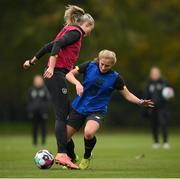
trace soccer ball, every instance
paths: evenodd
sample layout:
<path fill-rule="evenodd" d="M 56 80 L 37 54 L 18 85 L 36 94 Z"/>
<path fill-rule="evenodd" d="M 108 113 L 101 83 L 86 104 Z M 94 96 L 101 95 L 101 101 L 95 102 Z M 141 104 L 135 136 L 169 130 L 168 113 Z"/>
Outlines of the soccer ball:
<path fill-rule="evenodd" d="M 168 100 L 174 97 L 174 92 L 173 88 L 169 87 L 164 87 L 162 91 L 162 95 L 164 99 Z"/>
<path fill-rule="evenodd" d="M 51 168 L 52 164 L 53 166 L 54 160 L 54 155 L 53 157 L 52 153 L 45 149 L 38 151 L 35 156 L 34 159 L 35 164 L 38 168 L 43 169 L 47 169 Z"/>

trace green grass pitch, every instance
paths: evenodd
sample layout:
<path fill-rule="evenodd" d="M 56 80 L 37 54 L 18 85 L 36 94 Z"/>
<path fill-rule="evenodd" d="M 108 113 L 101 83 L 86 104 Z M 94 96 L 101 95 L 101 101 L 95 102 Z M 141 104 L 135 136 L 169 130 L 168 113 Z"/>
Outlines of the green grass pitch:
<path fill-rule="evenodd" d="M 78 170 L 62 170 L 59 165 L 54 164 L 50 170 L 39 170 L 34 164 L 33 158 L 35 153 L 39 150 L 45 148 L 49 149 L 55 156 L 56 148 L 54 135 L 49 135 L 47 139 L 47 146 L 43 147 L 39 146 L 35 147 L 31 146 L 31 135 L 15 135 L 11 136 L 5 135 L 0 135 L 0 177 L 39 177 L 43 178 L 44 177 L 48 178 L 52 177 L 65 178 L 87 178 L 89 177 L 94 178 L 129 177 L 133 177 L 143 178 L 148 177 L 155 178 L 159 177 L 163 178 L 174 177 L 180 177 L 180 141 L 179 143 L 180 134 L 176 134 L 174 133 L 170 135 L 170 142 L 173 147 L 169 150 L 165 150 L 161 148 L 157 150 L 153 150 L 151 147 L 151 138 L 150 134 L 141 132 L 142 133 L 130 132 L 118 132 L 118 131 L 111 133 L 102 133 L 98 134 L 98 141 L 94 151 L 94 158 L 92 161 L 90 169 L 84 171 Z M 76 149 L 79 156 L 82 157 L 83 149 L 83 135 L 76 135 L 75 137 Z M 137 156 L 142 154 L 146 157 L 140 159 L 136 159 Z"/>

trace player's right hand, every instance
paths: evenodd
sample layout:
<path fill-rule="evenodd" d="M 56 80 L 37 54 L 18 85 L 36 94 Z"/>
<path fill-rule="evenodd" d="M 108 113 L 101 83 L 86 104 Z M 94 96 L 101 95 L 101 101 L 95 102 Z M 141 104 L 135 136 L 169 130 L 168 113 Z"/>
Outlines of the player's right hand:
<path fill-rule="evenodd" d="M 30 62 L 30 60 L 26 60 L 23 65 L 23 68 L 26 69 L 27 69 L 31 66 L 29 62 Z"/>
<path fill-rule="evenodd" d="M 82 83 L 78 83 L 77 85 L 76 83 L 76 91 L 78 96 L 82 96 L 84 89 L 82 85 L 80 84 Z"/>

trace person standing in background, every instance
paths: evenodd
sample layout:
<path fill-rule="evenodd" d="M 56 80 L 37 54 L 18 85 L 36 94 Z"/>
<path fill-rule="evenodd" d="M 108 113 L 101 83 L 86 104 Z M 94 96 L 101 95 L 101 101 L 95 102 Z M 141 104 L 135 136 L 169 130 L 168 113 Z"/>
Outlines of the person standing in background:
<path fill-rule="evenodd" d="M 163 146 L 164 149 L 168 149 L 170 148 L 170 144 L 168 142 L 168 128 L 169 122 L 168 124 L 169 118 L 169 111 L 168 102 L 163 95 L 163 90 L 164 88 L 169 86 L 166 80 L 164 80 L 161 76 L 161 72 L 159 68 L 155 66 L 151 68 L 150 71 L 149 79 L 146 85 L 144 92 L 144 98 L 147 99 L 153 99 L 151 100 L 155 103 L 155 107 L 153 108 L 146 108 L 143 113 L 144 117 L 150 118 L 151 122 L 152 134 L 153 138 L 153 142 L 154 142 L 152 146 L 153 149 L 157 149 L 160 148 L 159 133 L 159 129 L 161 129 L 162 130 Z"/>
<path fill-rule="evenodd" d="M 40 129 L 41 133 L 41 138 L 42 136 L 41 143 L 43 145 L 45 145 L 46 139 L 46 122 L 48 118 L 48 114 L 50 102 L 49 94 L 47 88 L 45 87 L 43 77 L 40 75 L 35 75 L 33 79 L 33 86 L 29 89 L 28 96 L 28 107 L 27 105 L 28 112 L 28 116 L 32 121 L 32 131 L 33 145 L 37 145 L 38 141 L 38 132 Z"/>

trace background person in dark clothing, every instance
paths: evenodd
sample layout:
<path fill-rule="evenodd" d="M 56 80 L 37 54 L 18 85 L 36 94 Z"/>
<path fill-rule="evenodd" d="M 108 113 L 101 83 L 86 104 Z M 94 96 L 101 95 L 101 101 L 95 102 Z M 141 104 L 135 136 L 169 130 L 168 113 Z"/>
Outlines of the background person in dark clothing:
<path fill-rule="evenodd" d="M 35 75 L 33 79 L 33 85 L 30 89 L 28 93 L 28 115 L 29 117 L 32 121 L 32 130 L 33 144 L 37 146 L 38 130 L 41 130 L 42 142 L 41 140 L 42 145 L 45 145 L 46 137 L 46 122 L 48 117 L 49 103 L 49 95 L 46 87 L 45 87 L 43 79 L 41 75 Z"/>
<path fill-rule="evenodd" d="M 163 89 L 168 86 L 168 82 L 163 79 L 162 80 L 160 69 L 157 67 L 152 67 L 150 70 L 150 78 L 147 84 L 145 89 L 144 94 L 145 99 L 153 99 L 151 100 L 155 103 L 155 107 L 153 108 L 146 108 L 144 112 L 144 117 L 150 118 L 151 119 L 151 123 L 153 139 L 154 143 L 152 146 L 155 150 L 156 149 L 160 147 L 159 138 L 159 127 L 162 131 L 163 143 L 163 147 L 164 149 L 168 149 L 170 148 L 170 144 L 168 142 L 168 127 L 169 113 L 169 109 L 167 103 L 169 102 L 163 97 L 162 92 Z"/>

